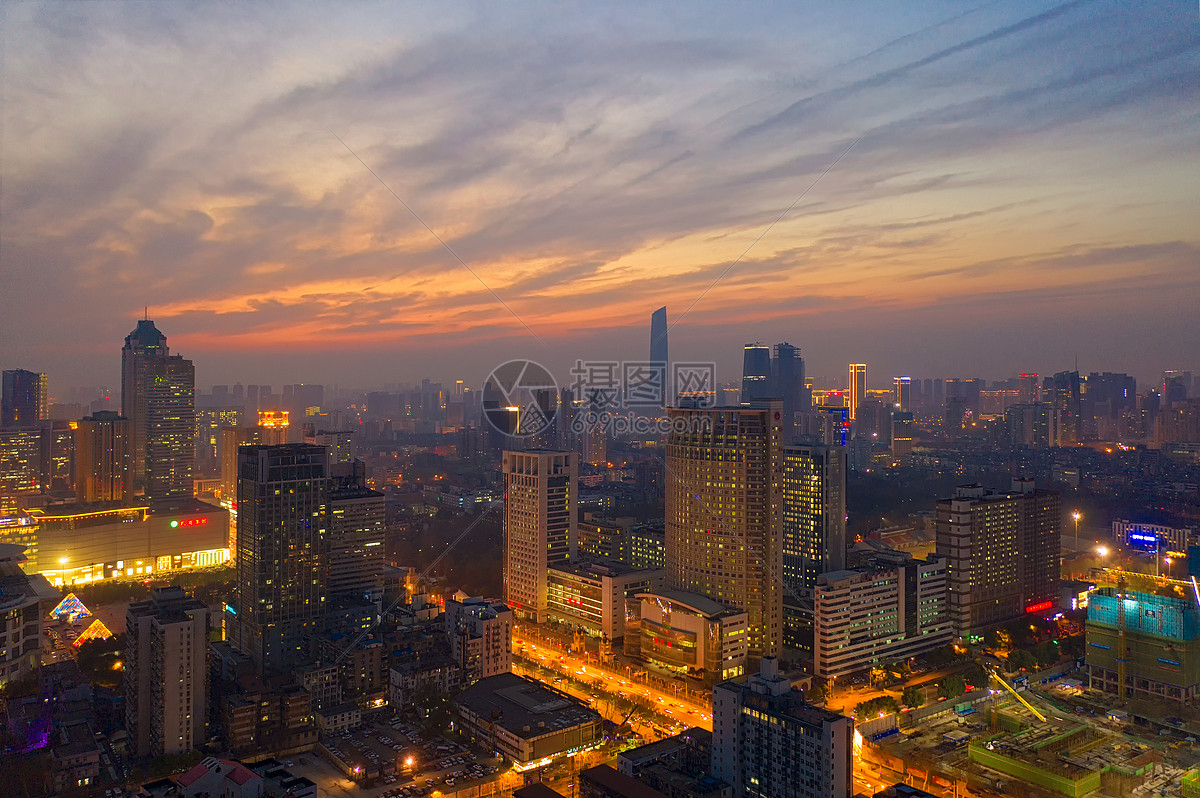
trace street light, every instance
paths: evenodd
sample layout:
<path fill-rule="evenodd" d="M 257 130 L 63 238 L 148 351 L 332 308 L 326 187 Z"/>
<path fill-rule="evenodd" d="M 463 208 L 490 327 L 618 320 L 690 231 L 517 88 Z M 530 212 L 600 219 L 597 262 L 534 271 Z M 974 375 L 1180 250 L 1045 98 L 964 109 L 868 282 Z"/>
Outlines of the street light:
<path fill-rule="evenodd" d="M 1074 519 L 1075 527 L 1075 537 L 1078 538 L 1079 534 L 1079 523 L 1083 514 L 1077 509 L 1072 512 L 1072 518 Z"/>
<path fill-rule="evenodd" d="M 1101 545 L 1096 550 L 1098 555 L 1102 558 L 1107 557 L 1109 552 L 1108 547 Z"/>

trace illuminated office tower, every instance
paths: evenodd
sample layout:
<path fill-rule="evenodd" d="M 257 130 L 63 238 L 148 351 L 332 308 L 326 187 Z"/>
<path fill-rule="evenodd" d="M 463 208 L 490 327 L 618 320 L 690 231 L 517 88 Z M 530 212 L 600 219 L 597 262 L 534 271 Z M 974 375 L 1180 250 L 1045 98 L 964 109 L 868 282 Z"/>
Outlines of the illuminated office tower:
<path fill-rule="evenodd" d="M 903 462 L 911 456 L 913 445 L 915 424 L 913 413 L 896 410 L 892 412 L 891 423 L 891 452 L 894 458 Z"/>
<path fill-rule="evenodd" d="M 781 574 L 782 562 L 776 471 L 780 459 L 782 402 L 774 399 L 757 407 L 715 408 L 672 408 L 667 412 L 672 424 L 666 445 L 665 554 L 668 587 L 693 593 L 748 613 L 748 657 L 753 661 L 778 653 L 783 638 Z"/>
<path fill-rule="evenodd" d="M 548 601 L 548 569 L 551 564 L 575 557 L 577 547 L 577 511 L 578 454 L 572 452 L 548 450 L 508 451 L 503 451 L 502 464 L 504 491 L 502 574 L 505 603 L 511 607 L 518 618 L 541 622 L 546 616 Z"/>
<path fill-rule="evenodd" d="M 258 411 L 258 426 L 260 430 L 261 444 L 266 445 L 275 445 L 287 443 L 290 426 L 290 413 L 286 410 L 271 409 Z"/>
<path fill-rule="evenodd" d="M 78 502 L 129 501 L 132 497 L 132 483 L 130 469 L 129 422 L 114 411 L 100 411 L 79 421 L 75 430 L 75 455 L 74 459 L 76 496 Z"/>
<path fill-rule="evenodd" d="M 304 638 L 313 632 L 326 604 L 322 574 L 328 558 L 327 511 L 329 496 L 325 449 L 305 444 L 245 445 L 238 450 L 237 583 L 231 628 L 233 645 L 251 658 L 259 674 L 286 672 L 304 660 Z"/>
<path fill-rule="evenodd" d="M 154 361 L 142 372 L 151 381 L 144 391 L 144 417 L 146 428 L 146 494 L 152 511 L 175 510 L 194 498 L 193 474 L 195 450 L 194 365 L 177 354 Z"/>
<path fill-rule="evenodd" d="M 786 446 L 781 449 L 779 487 L 779 501 L 782 537 L 782 574 L 786 589 L 783 596 L 784 644 L 800 649 L 805 657 L 811 656 L 813 643 L 813 592 L 820 574 L 844 569 L 846 564 L 846 450 L 842 447 L 820 446 Z"/>
<path fill-rule="evenodd" d="M 47 374 L 18 369 L 2 371 L 2 393 L 0 393 L 0 426 L 34 426 L 40 421 L 48 419 L 47 390 Z"/>
<path fill-rule="evenodd" d="M 751 343 L 745 345 L 744 353 L 743 374 L 741 397 L 741 404 L 748 404 L 753 401 L 770 398 L 772 394 L 771 377 L 771 352 L 770 347 L 762 343 Z"/>
<path fill-rule="evenodd" d="M 668 334 L 666 307 L 664 306 L 653 312 L 651 319 L 649 358 L 652 368 L 662 374 L 662 384 L 659 404 L 665 405 L 674 399 L 668 394 L 669 386 L 668 382 L 670 375 L 669 367 Z"/>
<path fill-rule="evenodd" d="M 122 387 L 121 414 L 130 422 L 130 450 L 132 457 L 132 470 L 135 489 L 144 487 L 146 479 L 146 452 L 147 430 L 146 402 L 147 390 L 153 381 L 149 370 L 151 365 L 166 358 L 169 354 L 166 338 L 149 319 L 138 321 L 135 330 L 126 337 L 122 353 Z"/>
<path fill-rule="evenodd" d="M 847 406 L 849 410 L 849 416 L 852 421 L 857 419 L 858 411 L 865 398 L 867 375 L 867 365 L 863 363 L 855 364 L 851 363 L 849 367 L 848 375 Z"/>
<path fill-rule="evenodd" d="M 903 376 L 893 378 L 893 400 L 894 408 L 903 412 L 912 412 L 912 381 L 911 377 Z"/>
<path fill-rule="evenodd" d="M 0 514 L 7 515 L 25 506 L 31 498 L 46 491 L 48 487 L 48 469 L 44 467 L 45 459 L 43 445 L 44 431 L 39 428 L 13 428 L 0 428 Z"/>
<path fill-rule="evenodd" d="M 206 742 L 208 609 L 206 604 L 188 595 L 178 586 L 154 588 L 151 599 L 131 604 L 126 615 L 126 653 L 124 667 L 126 730 L 129 735 L 131 752 L 138 756 L 156 756 L 189 752 Z"/>
<path fill-rule="evenodd" d="M 1061 497 L 1056 491 L 1036 490 L 1031 480 L 1014 480 L 1011 491 L 1004 493 L 987 492 L 979 485 L 960 486 L 953 497 L 938 501 L 936 520 L 936 554 L 946 559 L 949 567 L 949 610 L 959 636 L 1052 608 L 1058 597 L 1060 578 Z"/>

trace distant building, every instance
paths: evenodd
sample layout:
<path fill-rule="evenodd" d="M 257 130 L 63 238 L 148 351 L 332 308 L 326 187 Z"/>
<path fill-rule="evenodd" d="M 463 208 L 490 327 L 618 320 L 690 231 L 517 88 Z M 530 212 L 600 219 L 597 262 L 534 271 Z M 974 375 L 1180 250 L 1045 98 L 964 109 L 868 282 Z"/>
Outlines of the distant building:
<path fill-rule="evenodd" d="M 1057 492 L 1035 489 L 1031 480 L 1013 480 L 1013 491 L 993 494 L 976 485 L 958 487 L 955 496 L 937 502 L 936 533 L 936 553 L 948 562 L 950 609 L 957 634 L 964 635 L 1051 608 L 1060 597 L 1060 535 L 1062 531 L 1061 498 Z"/>
<path fill-rule="evenodd" d="M 497 752 L 519 772 L 545 766 L 581 751 L 599 747 L 603 742 L 603 720 L 600 714 L 569 695 L 535 681 L 509 673 L 483 679 L 454 698 L 452 702 L 463 731 L 486 750 Z"/>
<path fill-rule="evenodd" d="M 502 575 L 504 587 L 504 600 L 517 617 L 540 622 L 546 617 L 548 605 L 548 570 L 550 565 L 575 556 L 577 552 L 578 457 L 574 452 L 539 450 L 526 451 L 504 451 L 502 465 L 504 488 Z"/>
<path fill-rule="evenodd" d="M 328 501 L 328 580 L 326 586 L 327 596 L 342 597 L 378 604 L 382 599 L 382 574 L 386 559 L 386 500 L 384 494 L 361 485 L 351 484 L 330 489 Z"/>
<path fill-rule="evenodd" d="M 741 404 L 748 404 L 753 401 L 772 398 L 771 375 L 771 351 L 769 346 L 760 342 L 746 344 L 744 348 L 744 356 L 741 395 Z"/>
<path fill-rule="evenodd" d="M 621 752 L 617 757 L 616 770 L 624 775 L 673 798 L 732 798 L 732 787 L 711 775 L 712 732 L 694 726 L 679 734 Z"/>
<path fill-rule="evenodd" d="M 122 380 L 121 413 L 130 423 L 130 447 L 135 488 L 144 487 L 146 471 L 146 451 L 148 424 L 146 405 L 148 389 L 153 383 L 152 365 L 168 357 L 169 353 L 166 336 L 157 329 L 151 320 L 138 320 L 135 330 L 126 337 L 122 352 Z"/>
<path fill-rule="evenodd" d="M 583 770 L 579 773 L 580 793 L 581 798 L 670 798 L 665 794 L 658 791 L 638 780 L 626 775 L 607 765 L 600 765 Z"/>
<path fill-rule="evenodd" d="M 7 515 L 37 503 L 34 499 L 49 489 L 49 474 L 43 448 L 44 429 L 11 427 L 0 429 L 0 513 Z"/>
<path fill-rule="evenodd" d="M 792 689 L 790 679 L 779 676 L 774 658 L 764 658 L 760 674 L 751 676 L 746 684 L 723 682 L 713 689 L 712 776 L 733 785 L 733 796 L 753 796 L 757 798 L 845 798 L 853 793 L 852 766 L 853 723 L 851 719 L 805 703 L 800 692 Z"/>
<path fill-rule="evenodd" d="M 208 610 L 204 603 L 186 594 L 181 587 L 154 588 L 150 600 L 130 604 L 126 617 L 125 696 L 126 730 L 130 737 L 131 752 L 138 756 L 157 756 L 182 753 L 197 748 L 206 742 Z"/>
<path fill-rule="evenodd" d="M 41 628 L 42 620 L 60 599 L 60 594 L 52 588 L 44 576 L 26 573 L 21 569 L 25 559 L 24 546 L 4 543 L 0 545 L 0 687 L 22 679 L 34 672 L 41 662 L 43 634 Z"/>
<path fill-rule="evenodd" d="M 669 394 L 670 388 L 668 384 L 669 374 L 669 356 L 667 315 L 665 306 L 653 312 L 651 319 L 649 358 L 652 368 L 662 375 L 662 385 L 659 394 L 659 406 L 666 405 L 675 398 Z"/>
<path fill-rule="evenodd" d="M 868 567 L 821 574 L 815 589 L 815 644 L 813 650 L 813 674 L 826 679 L 839 678 L 864 671 L 873 664 L 918 656 L 948 643 L 953 637 L 954 631 L 947 605 L 947 567 L 945 561 L 934 556 L 921 560 L 897 552 L 877 555 Z"/>
<path fill-rule="evenodd" d="M 0 376 L 0 426 L 35 426 L 40 422 L 49 418 L 47 399 L 47 374 L 18 369 L 14 370 L 4 370 Z"/>
<path fill-rule="evenodd" d="M 849 410 L 849 417 L 851 421 L 857 420 L 859 410 L 866 397 L 867 363 L 850 363 L 848 370 L 848 381 L 846 405 Z"/>
<path fill-rule="evenodd" d="M 913 386 L 911 377 L 905 376 L 893 377 L 893 392 L 892 401 L 894 409 L 903 412 L 910 412 L 913 410 L 912 403 L 912 388 Z"/>

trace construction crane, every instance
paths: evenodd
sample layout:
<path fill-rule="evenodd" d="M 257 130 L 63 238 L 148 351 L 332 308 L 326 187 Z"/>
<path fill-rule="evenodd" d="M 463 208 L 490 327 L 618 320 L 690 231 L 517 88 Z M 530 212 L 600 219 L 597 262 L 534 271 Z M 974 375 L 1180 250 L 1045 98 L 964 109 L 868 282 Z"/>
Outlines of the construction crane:
<path fill-rule="evenodd" d="M 1043 722 L 1047 722 L 1047 718 L 1029 702 L 1024 698 L 996 672 L 989 668 L 985 668 L 988 674 L 998 682 L 1022 704 L 1034 714 L 1037 718 Z"/>

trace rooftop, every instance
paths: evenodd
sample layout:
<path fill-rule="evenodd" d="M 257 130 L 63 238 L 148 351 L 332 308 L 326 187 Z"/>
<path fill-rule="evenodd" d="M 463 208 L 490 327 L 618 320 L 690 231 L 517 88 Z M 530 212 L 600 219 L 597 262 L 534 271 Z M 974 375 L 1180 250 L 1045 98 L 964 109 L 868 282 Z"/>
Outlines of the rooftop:
<path fill-rule="evenodd" d="M 565 729 L 602 721 L 599 713 L 585 706 L 573 697 L 532 680 L 510 673 L 505 673 L 483 679 L 456 697 L 455 703 L 484 718 L 489 718 L 512 733 L 527 739 L 553 733 Z"/>

